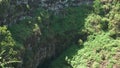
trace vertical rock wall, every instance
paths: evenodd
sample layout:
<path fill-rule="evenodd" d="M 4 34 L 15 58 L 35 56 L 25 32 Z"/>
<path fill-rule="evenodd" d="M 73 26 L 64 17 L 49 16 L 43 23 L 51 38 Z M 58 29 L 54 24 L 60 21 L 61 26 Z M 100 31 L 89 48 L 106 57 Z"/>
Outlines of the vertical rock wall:
<path fill-rule="evenodd" d="M 73 6 L 78 6 L 82 4 L 92 4 L 92 1 L 94 0 L 4 0 L 0 1 L 0 11 L 1 9 L 0 14 L 0 25 L 6 25 L 4 24 L 9 25 L 13 25 L 11 24 L 16 23 L 20 20 L 24 19 L 25 15 L 26 16 L 32 17 L 32 13 L 31 12 L 37 8 L 41 8 L 40 7 L 45 9 L 47 10 L 54 11 L 55 15 L 57 13 L 59 13 L 59 11 L 66 7 Z"/>
<path fill-rule="evenodd" d="M 73 6 L 73 7 L 78 6 L 82 4 L 92 4 L 92 1 L 94 0 L 4 0 L 0 2 L 0 11 L 1 9 L 0 14 L 1 14 L 0 17 L 0 25 L 7 25 L 11 27 L 13 25 L 11 24 L 16 24 L 17 22 L 22 20 L 26 17 L 30 17 L 31 18 L 33 17 L 32 12 L 34 10 L 38 8 L 43 8 L 49 11 L 53 11 L 55 14 L 59 14 L 62 9 L 66 7 Z M 50 58 L 55 56 L 56 54 L 61 52 L 66 46 L 62 47 L 64 46 L 61 46 L 57 45 L 61 43 L 59 41 L 56 37 L 48 38 L 47 39 L 47 40 L 41 42 L 41 35 L 38 33 L 37 35 L 35 34 L 32 35 L 25 40 L 27 41 L 24 41 L 25 50 L 24 54 L 22 54 L 23 61 L 22 65 L 17 68 L 38 68 L 36 67 L 47 59 L 51 59 Z"/>
<path fill-rule="evenodd" d="M 21 68 L 37 68 L 38 65 L 43 63 L 46 59 L 50 59 L 50 58 L 55 56 L 56 51 L 55 50 L 55 44 L 54 40 L 53 43 L 51 38 L 51 41 L 40 42 L 41 40 L 40 41 L 40 36 L 32 35 L 32 36 L 28 38 L 25 42 L 25 50 L 23 58 L 22 56 L 23 60 L 23 65 L 22 63 Z"/>

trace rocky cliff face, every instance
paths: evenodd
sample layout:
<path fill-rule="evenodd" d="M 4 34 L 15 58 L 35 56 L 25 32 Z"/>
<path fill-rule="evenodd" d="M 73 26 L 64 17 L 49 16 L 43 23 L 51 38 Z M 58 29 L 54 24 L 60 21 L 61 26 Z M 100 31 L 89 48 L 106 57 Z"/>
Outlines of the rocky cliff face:
<path fill-rule="evenodd" d="M 52 39 L 48 41 L 47 40 L 43 42 L 40 38 L 40 36 L 38 35 L 34 35 L 36 34 L 33 35 L 27 39 L 26 38 L 25 45 L 25 50 L 23 58 L 23 65 L 22 63 L 21 68 L 38 68 L 36 67 L 40 65 L 39 64 L 43 63 L 46 59 L 51 59 L 49 58 L 54 57 L 56 52 L 55 49 L 56 45 L 55 47 L 55 42 L 53 41 L 52 43 Z M 48 44 L 49 42 L 51 44 Z M 48 43 L 46 43 L 47 41 Z"/>
<path fill-rule="evenodd" d="M 11 27 L 13 25 L 11 24 L 16 24 L 17 22 L 22 20 L 26 18 L 24 17 L 28 17 L 32 18 L 33 16 L 32 11 L 38 8 L 43 8 L 47 10 L 48 11 L 52 11 L 56 14 L 59 14 L 62 9 L 66 7 L 72 6 L 73 7 L 78 6 L 82 4 L 92 4 L 92 1 L 94 0 L 11 0 L 7 1 L 9 0 L 5 0 L 0 2 L 0 25 L 7 25 Z M 58 38 L 54 36 L 55 37 L 48 37 L 44 40 L 42 40 L 42 38 L 40 37 L 42 37 L 40 33 L 34 33 L 29 37 L 25 39 L 27 40 L 23 42 L 25 49 L 24 53 L 21 54 L 23 62 L 20 66 L 17 67 L 22 68 L 37 68 L 38 65 L 43 63 L 46 59 L 49 59 L 56 56 L 56 54 L 58 54 L 64 50 L 67 46 L 58 46 L 62 44 L 61 43 L 60 41 L 61 41 L 65 42 L 64 41 L 63 39 L 58 39 Z M 6 7 L 6 9 L 3 8 Z M 49 43 L 51 44 L 48 44 Z"/>
<path fill-rule="evenodd" d="M 11 24 L 16 23 L 20 20 L 25 19 L 23 18 L 27 16 L 32 17 L 32 11 L 37 8 L 41 8 L 40 7 L 45 9 L 49 11 L 54 11 L 55 14 L 58 14 L 63 8 L 71 6 L 78 6 L 82 4 L 92 4 L 92 1 L 94 0 L 4 0 L 0 1 L 0 11 L 1 9 L 0 14 L 0 25 L 5 25 L 3 24 L 9 25 L 13 25 Z M 4 8 L 5 7 L 7 8 Z"/>
<path fill-rule="evenodd" d="M 25 42 L 24 41 L 25 50 L 23 54 L 22 53 L 22 58 L 23 62 L 22 65 L 18 66 L 21 68 L 36 68 L 40 65 L 44 63 L 44 61 L 46 61 L 55 57 L 66 49 L 67 45 L 65 46 L 61 46 L 65 43 L 61 41 L 64 41 L 63 39 L 58 39 L 57 36 L 55 37 L 56 36 L 52 37 L 48 37 L 44 40 L 43 40 L 41 35 L 39 33 L 37 34 L 38 35 L 34 34 L 27 38 Z M 66 39 L 65 41 L 68 42 Z"/>

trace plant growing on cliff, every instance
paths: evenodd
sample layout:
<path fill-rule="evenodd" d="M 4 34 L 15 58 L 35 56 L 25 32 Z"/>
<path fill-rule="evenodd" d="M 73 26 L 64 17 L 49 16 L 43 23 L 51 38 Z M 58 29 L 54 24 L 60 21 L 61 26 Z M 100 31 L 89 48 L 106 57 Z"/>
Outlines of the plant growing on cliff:
<path fill-rule="evenodd" d="M 72 59 L 67 59 L 69 60 L 69 64 L 71 64 L 73 68 L 79 68 L 83 66 L 86 68 L 88 67 L 93 68 L 103 68 L 101 67 L 110 68 L 114 68 L 112 67 L 116 66 L 120 67 L 120 58 L 118 58 L 119 57 L 115 55 L 119 55 L 120 55 L 120 54 L 118 54 L 120 49 L 120 28 L 119 30 L 120 26 L 120 17 L 119 19 L 120 13 L 120 1 L 116 0 L 96 0 L 94 5 L 94 9 L 95 9 L 93 13 L 89 15 L 86 19 L 85 26 L 85 30 L 90 34 L 87 38 L 86 42 L 84 42 L 84 48 L 79 50 L 78 51 L 76 55 L 74 55 Z M 117 58 L 117 61 L 116 59 Z"/>
<path fill-rule="evenodd" d="M 6 26 L 1 27 L 0 25 L 0 67 L 4 68 L 7 67 L 12 66 L 10 64 L 12 63 L 19 62 L 21 61 L 17 61 L 16 54 L 17 56 L 17 51 L 15 50 L 15 46 L 16 44 L 12 37 L 10 31 L 9 33 L 9 29 L 8 31 Z"/>

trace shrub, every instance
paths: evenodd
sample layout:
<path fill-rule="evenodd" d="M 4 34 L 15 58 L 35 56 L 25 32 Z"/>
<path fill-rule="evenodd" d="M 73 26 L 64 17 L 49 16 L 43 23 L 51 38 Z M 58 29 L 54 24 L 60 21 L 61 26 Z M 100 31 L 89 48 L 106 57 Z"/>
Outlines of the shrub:
<path fill-rule="evenodd" d="M 98 15 L 94 14 L 90 14 L 86 19 L 85 25 L 85 29 L 91 33 L 98 32 L 102 31 L 101 30 L 101 21 L 102 17 Z"/>
<path fill-rule="evenodd" d="M 120 1 L 116 0 L 95 0 L 94 9 L 93 13 L 89 15 L 88 16 L 86 19 L 85 26 L 85 30 L 90 34 L 87 38 L 86 42 L 84 42 L 84 48 L 79 50 L 78 51 L 76 55 L 74 55 L 72 59 L 70 59 L 68 58 L 69 61 L 68 62 L 73 68 L 77 68 L 79 66 L 86 66 L 86 68 L 88 67 L 97 68 L 98 68 L 103 65 L 100 63 L 108 63 L 103 66 L 107 67 L 111 67 L 116 64 L 120 63 L 119 59 L 117 59 L 116 61 L 115 56 L 117 53 L 117 49 L 118 51 L 120 47 L 119 43 L 120 45 L 120 38 L 119 40 L 120 34 L 120 17 L 119 19 L 120 15 Z M 115 38 L 111 37 L 111 35 L 115 36 Z"/>
<path fill-rule="evenodd" d="M 17 61 L 16 54 L 17 56 L 17 51 L 15 50 L 15 46 L 16 44 L 13 38 L 12 37 L 10 31 L 9 33 L 9 29 L 8 31 L 6 26 L 2 26 L 4 27 L 0 27 L 0 67 L 4 68 L 8 66 L 8 67 L 12 65 L 9 65 L 9 64 L 17 62 L 21 62 L 19 61 Z"/>

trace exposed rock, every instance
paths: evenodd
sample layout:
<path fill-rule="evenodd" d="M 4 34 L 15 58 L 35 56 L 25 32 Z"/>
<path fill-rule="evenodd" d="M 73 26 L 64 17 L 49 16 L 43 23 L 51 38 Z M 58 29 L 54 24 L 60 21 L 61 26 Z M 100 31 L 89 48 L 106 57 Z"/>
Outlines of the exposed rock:
<path fill-rule="evenodd" d="M 50 11 L 54 11 L 55 14 L 58 14 L 63 8 L 71 6 L 78 6 L 82 4 L 92 4 L 93 0 L 9 0 L 9 2 L 8 2 L 5 0 L 3 1 L 1 1 L 0 4 L 0 8 L 2 11 L 0 13 L 1 14 L 0 19 L 0 25 L 6 25 L 4 24 L 8 25 L 12 23 L 17 23 L 17 19 L 18 21 L 20 17 L 23 16 L 29 16 L 33 13 L 29 13 L 32 11 L 37 8 L 41 7 L 45 9 Z M 6 7 L 5 9 L 3 8 Z"/>
<path fill-rule="evenodd" d="M 20 21 L 26 18 L 26 17 L 28 18 L 32 18 L 32 13 L 30 12 L 37 8 L 41 7 L 49 11 L 53 11 L 55 14 L 59 14 L 61 10 L 65 8 L 66 7 L 73 6 L 71 7 L 80 6 L 82 4 L 92 4 L 92 1 L 94 0 L 9 0 L 11 1 L 3 6 L 0 5 L 0 8 L 2 11 L 3 7 L 9 7 L 3 10 L 7 11 L 1 15 L 0 18 L 0 25 L 6 25 L 11 26 L 13 24 L 17 23 L 17 21 Z M 38 35 L 34 34 L 27 38 L 25 42 L 24 41 L 25 51 L 23 55 L 22 53 L 23 62 L 21 66 L 18 67 L 21 68 L 37 68 L 38 65 L 45 61 L 45 59 L 49 59 L 53 57 L 55 57 L 56 54 L 62 52 L 66 47 L 67 46 L 62 47 L 64 46 L 58 46 L 59 40 L 56 41 L 55 39 L 57 38 L 53 37 L 55 38 L 47 38 L 48 41 L 47 42 L 51 44 L 46 44 L 46 40 L 45 42 L 40 42 L 41 40 L 40 36 L 41 37 L 40 33 L 36 34 Z M 0 3 L 1 5 L 1 1 Z"/>

